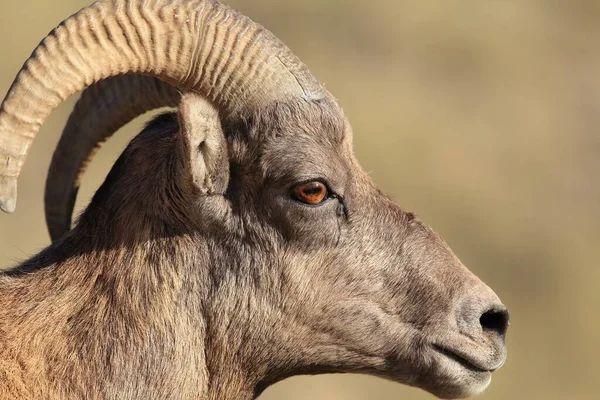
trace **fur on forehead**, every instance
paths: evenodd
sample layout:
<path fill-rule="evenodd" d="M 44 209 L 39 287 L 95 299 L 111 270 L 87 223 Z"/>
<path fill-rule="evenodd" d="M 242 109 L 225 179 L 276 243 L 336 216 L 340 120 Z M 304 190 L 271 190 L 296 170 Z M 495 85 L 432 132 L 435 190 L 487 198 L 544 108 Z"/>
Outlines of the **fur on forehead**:
<path fill-rule="evenodd" d="M 331 142 L 340 143 L 351 134 L 347 120 L 338 104 L 332 98 L 313 99 L 309 100 L 295 97 L 273 103 L 254 112 L 249 119 L 244 120 L 242 124 L 246 127 L 245 131 L 246 137 L 254 142 L 261 142 L 266 139 L 283 138 L 287 135 L 308 134 L 317 136 Z"/>

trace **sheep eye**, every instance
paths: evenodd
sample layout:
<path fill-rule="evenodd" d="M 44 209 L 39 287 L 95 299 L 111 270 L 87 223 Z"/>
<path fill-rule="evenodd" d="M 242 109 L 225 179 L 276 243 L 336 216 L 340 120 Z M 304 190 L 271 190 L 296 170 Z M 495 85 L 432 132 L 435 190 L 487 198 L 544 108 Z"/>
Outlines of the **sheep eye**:
<path fill-rule="evenodd" d="M 293 195 L 295 199 L 303 203 L 311 205 L 317 205 L 325 201 L 329 196 L 329 192 L 327 186 L 323 183 L 319 181 L 311 181 L 309 182 L 301 183 L 297 185 L 293 188 Z"/>

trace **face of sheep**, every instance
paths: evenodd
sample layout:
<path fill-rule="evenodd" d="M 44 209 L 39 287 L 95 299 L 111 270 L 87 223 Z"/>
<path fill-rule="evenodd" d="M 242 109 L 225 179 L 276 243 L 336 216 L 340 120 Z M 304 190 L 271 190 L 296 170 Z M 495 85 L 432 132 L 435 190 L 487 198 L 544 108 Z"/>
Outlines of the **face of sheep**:
<path fill-rule="evenodd" d="M 463 266 L 440 237 L 418 219 L 383 196 L 356 162 L 351 147 L 352 134 L 347 122 L 320 102 L 281 103 L 255 117 L 246 126 L 228 127 L 224 136 L 216 112 L 201 99 L 188 95 L 180 106 L 178 150 L 182 154 L 175 193 L 185 194 L 165 201 L 164 208 L 178 208 L 171 213 L 190 222 L 210 244 L 210 266 L 215 291 L 232 293 L 227 304 L 238 304 L 234 310 L 244 338 L 235 351 L 247 355 L 248 365 L 260 369 L 261 387 L 297 373 L 360 372 L 377 375 L 424 389 L 447 399 L 478 394 L 490 383 L 491 372 L 503 365 L 506 355 L 504 340 L 507 322 L 506 310 L 492 291 Z M 162 157 L 144 149 L 157 147 L 157 139 L 140 135 L 125 153 L 130 164 L 122 173 L 126 178 L 136 170 L 138 187 L 145 178 L 140 173 Z M 223 304 L 216 304 L 214 314 L 224 315 Z M 160 181 L 154 176 L 147 179 L 155 189 Z M 231 322 L 230 335 L 235 331 L 236 322 Z M 174 129 L 159 125 L 157 131 Z M 223 350 L 232 344 L 222 343 Z M 131 190 L 131 182 L 124 183 Z"/>

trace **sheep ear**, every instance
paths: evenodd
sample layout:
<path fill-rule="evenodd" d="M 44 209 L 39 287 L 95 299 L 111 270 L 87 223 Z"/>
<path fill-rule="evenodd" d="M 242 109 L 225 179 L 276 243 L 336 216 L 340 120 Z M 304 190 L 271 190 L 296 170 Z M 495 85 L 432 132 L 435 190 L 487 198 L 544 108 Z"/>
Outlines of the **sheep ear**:
<path fill-rule="evenodd" d="M 223 194 L 227 188 L 229 177 L 229 164 L 227 146 L 218 112 L 208 101 L 196 94 L 191 93 L 183 95 L 179 107 L 178 115 L 179 121 L 179 139 L 183 170 L 181 175 L 184 181 L 192 185 L 192 193 L 200 195 Z"/>

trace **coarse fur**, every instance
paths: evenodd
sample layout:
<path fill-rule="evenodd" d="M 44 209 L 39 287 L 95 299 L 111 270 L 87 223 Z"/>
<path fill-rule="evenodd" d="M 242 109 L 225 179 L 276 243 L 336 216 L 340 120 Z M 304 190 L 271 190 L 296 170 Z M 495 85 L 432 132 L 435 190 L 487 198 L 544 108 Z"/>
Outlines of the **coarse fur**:
<path fill-rule="evenodd" d="M 506 312 L 495 294 L 461 264 L 441 238 L 411 213 L 405 212 L 378 191 L 352 155 L 350 124 L 332 101 L 295 98 L 274 103 L 233 124 L 221 119 L 213 106 L 195 94 L 184 95 L 178 113 L 158 116 L 129 144 L 76 224 L 64 237 L 21 265 L 0 274 L 0 399 L 253 399 L 271 384 L 292 375 L 334 372 L 362 372 L 417 386 L 445 398 L 477 394 L 489 384 L 490 375 L 505 359 Z M 331 196 L 318 206 L 306 205 L 291 196 L 295 183 L 319 179 L 328 186 Z"/>

